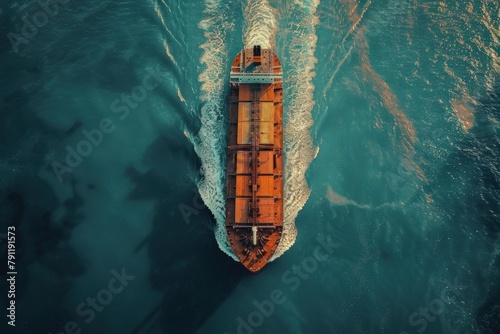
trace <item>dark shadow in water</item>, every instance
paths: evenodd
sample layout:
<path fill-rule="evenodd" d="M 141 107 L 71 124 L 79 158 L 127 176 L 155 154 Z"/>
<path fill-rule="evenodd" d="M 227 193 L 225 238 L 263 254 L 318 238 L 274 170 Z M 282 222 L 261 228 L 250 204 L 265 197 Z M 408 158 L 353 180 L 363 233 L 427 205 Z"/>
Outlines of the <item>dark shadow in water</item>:
<path fill-rule="evenodd" d="M 129 333 L 148 333 L 154 329 L 166 333 L 194 333 L 230 294 L 240 279 L 249 274 L 243 267 L 221 251 L 216 242 L 213 230 L 215 221 L 211 213 L 202 202 L 194 182 L 187 177 L 198 171 L 200 162 L 193 149 L 181 131 L 177 129 L 166 136 L 158 138 L 145 153 L 145 160 L 154 168 L 143 175 L 131 168 L 127 173 L 136 187 L 130 195 L 130 199 L 139 200 L 143 199 L 156 200 L 152 234 L 137 248 L 147 247 L 152 262 L 151 279 L 152 286 L 163 292 L 163 300 L 140 325 Z"/>
<path fill-rule="evenodd" d="M 500 82 L 492 92 L 479 101 L 480 105 L 475 111 L 475 125 L 456 146 L 457 150 L 449 156 L 443 168 L 434 183 L 434 192 L 433 196 L 441 206 L 446 207 L 446 212 L 454 212 L 454 221 L 449 222 L 450 226 L 458 226 L 463 224 L 472 230 L 481 229 L 470 224 L 483 224 L 491 240 L 490 244 L 495 247 L 500 236 L 500 223 L 497 218 L 500 213 L 500 181 L 498 171 L 500 151 L 500 139 L 497 132 L 498 126 L 494 124 L 500 122 Z M 500 333 L 500 306 L 498 298 L 500 294 L 500 265 L 498 255 L 496 261 L 491 268 L 478 268 L 475 272 L 479 275 L 477 279 L 483 281 L 483 287 L 488 293 L 483 304 L 476 311 L 476 320 L 482 333 Z M 451 192 L 450 189 L 467 189 L 467 192 Z M 480 276 L 480 270 L 487 270 L 486 275 Z M 492 248 L 488 251 L 492 254 L 496 251 Z"/>
<path fill-rule="evenodd" d="M 76 191 L 76 180 L 71 180 L 73 194 L 62 204 L 65 210 L 60 220 L 54 219 L 54 212 L 60 205 L 52 187 L 44 180 L 38 176 L 40 170 L 46 166 L 46 158 L 55 143 L 60 139 L 61 135 L 33 117 L 34 112 L 26 105 L 30 95 L 23 89 L 18 89 L 6 97 L 0 96 L 1 105 L 0 142 L 5 144 L 0 146 L 1 173 L 0 204 L 0 233 L 7 233 L 7 226 L 15 226 L 15 268 L 18 273 L 16 280 L 16 327 L 7 326 L 7 322 L 3 320 L 0 326 L 0 333 L 47 333 L 63 327 L 74 315 L 65 303 L 67 294 L 74 278 L 85 273 L 85 267 L 78 255 L 69 245 L 68 241 L 72 234 L 74 227 L 81 222 L 82 217 L 77 213 L 84 202 Z M 7 265 L 5 246 L 2 239 L 0 250 L 0 260 Z M 0 289 L 8 292 L 4 270 L 0 278 Z M 6 307 L 7 298 L 0 298 L 0 307 Z"/>
<path fill-rule="evenodd" d="M 69 197 L 63 205 L 65 210 L 60 221 L 54 218 L 54 211 L 61 205 L 51 185 L 39 176 L 40 169 L 47 168 L 50 174 L 52 170 L 47 164 L 46 157 L 62 139 L 62 134 L 51 128 L 36 117 L 36 111 L 33 107 L 43 84 L 39 79 L 41 61 L 35 57 L 29 59 L 15 54 L 10 48 L 4 56 L 5 64 L 0 85 L 0 229 L 0 233 L 7 233 L 7 226 L 14 226 L 16 234 L 15 268 L 18 273 L 16 280 L 16 328 L 8 326 L 6 321 L 1 322 L 0 333 L 47 333 L 63 327 L 73 316 L 74 310 L 66 307 L 66 295 L 74 278 L 85 273 L 85 266 L 68 242 L 74 227 L 82 220 L 78 212 L 84 200 L 74 191 L 76 182 L 72 180 L 73 195 Z M 5 269 L 0 276 L 0 291 L 7 291 Z M 0 262 L 7 263 L 3 239 L 0 248 Z M 0 298 L 0 308 L 6 309 L 7 298 Z M 0 18 L 0 26 L 4 26 L 4 21 Z"/>
<path fill-rule="evenodd" d="M 435 181 L 435 197 L 444 205 L 452 205 L 449 212 L 454 212 L 456 217 L 467 217 L 474 216 L 473 222 L 479 221 L 484 224 L 490 236 L 496 239 L 500 236 L 500 226 L 496 216 L 499 214 L 500 186 L 496 167 L 498 167 L 498 158 L 500 154 L 500 139 L 497 134 L 492 120 L 500 121 L 500 85 L 497 85 L 496 91 L 480 101 L 480 107 L 476 111 L 475 125 L 456 146 L 456 151 L 450 154 L 443 168 Z M 456 192 L 452 193 L 447 190 L 455 188 L 463 188 L 469 190 L 464 193 Z M 469 184 L 452 187 L 455 183 L 463 181 Z M 442 184 L 448 188 L 441 188 Z M 463 206 L 463 202 L 469 205 Z"/>
<path fill-rule="evenodd" d="M 497 169 L 499 165 L 500 149 L 500 138 L 495 128 L 498 130 L 498 123 L 500 120 L 500 82 L 497 83 L 493 92 L 480 101 L 482 108 L 480 118 L 478 123 L 471 131 L 476 143 L 468 157 L 471 164 L 476 161 L 477 153 L 481 159 L 480 170 L 480 184 L 475 184 L 477 194 L 470 194 L 468 201 L 475 204 L 480 212 L 481 220 L 486 226 L 489 234 L 494 240 L 498 241 L 500 237 L 500 221 L 497 219 L 500 214 L 500 181 Z M 481 307 L 479 307 L 476 313 L 476 319 L 480 327 L 481 333 L 500 333 L 500 302 L 498 298 L 500 295 L 500 258 L 497 256 L 492 266 L 489 289 L 489 294 Z M 492 125 L 491 120 L 495 120 L 497 125 Z M 476 151 L 476 155 L 471 153 Z M 494 175 L 493 170 L 497 170 Z"/>

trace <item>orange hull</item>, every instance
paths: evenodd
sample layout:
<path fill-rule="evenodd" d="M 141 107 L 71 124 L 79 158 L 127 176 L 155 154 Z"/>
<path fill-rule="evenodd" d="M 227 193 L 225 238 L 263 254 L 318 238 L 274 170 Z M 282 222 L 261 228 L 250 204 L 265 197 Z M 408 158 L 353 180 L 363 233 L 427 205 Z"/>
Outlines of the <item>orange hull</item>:
<path fill-rule="evenodd" d="M 233 251 L 244 266 L 252 272 L 260 271 L 268 262 L 276 250 L 281 238 L 283 218 L 283 108 L 281 62 L 271 49 L 261 49 L 259 45 L 252 48 L 242 50 L 234 59 L 231 70 L 229 106 L 229 128 L 227 158 L 226 228 L 228 239 Z"/>

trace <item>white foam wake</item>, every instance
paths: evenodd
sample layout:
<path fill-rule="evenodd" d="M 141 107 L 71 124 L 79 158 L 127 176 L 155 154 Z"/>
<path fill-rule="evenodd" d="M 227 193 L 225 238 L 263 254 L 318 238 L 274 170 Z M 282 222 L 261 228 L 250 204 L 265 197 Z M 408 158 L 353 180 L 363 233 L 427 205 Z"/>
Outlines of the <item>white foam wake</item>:
<path fill-rule="evenodd" d="M 226 236 L 225 225 L 225 185 L 223 184 L 225 167 L 225 156 L 226 136 L 220 135 L 225 133 L 223 118 L 222 114 L 225 109 L 224 93 L 228 75 L 227 71 L 228 57 L 226 44 L 227 33 L 234 25 L 233 21 L 221 7 L 220 1 L 205 1 L 204 18 L 199 24 L 199 28 L 204 30 L 205 42 L 199 47 L 204 51 L 200 61 L 205 68 L 198 78 L 202 85 L 202 94 L 201 99 L 203 105 L 200 112 L 201 127 L 197 137 L 193 139 L 194 148 L 201 160 L 202 164 L 201 170 L 202 178 L 198 185 L 201 197 L 216 219 L 215 236 L 220 249 L 237 261 L 236 257 L 232 252 Z"/>
<path fill-rule="evenodd" d="M 319 0 L 298 2 L 285 9 L 286 13 L 282 14 L 285 20 L 289 22 L 290 27 L 283 32 L 282 37 L 284 46 L 288 51 L 288 58 L 282 61 L 286 70 L 284 74 L 285 118 L 287 122 L 285 129 L 285 153 L 284 216 L 284 222 L 282 238 L 273 260 L 279 257 L 294 244 L 297 234 L 297 229 L 295 225 L 295 219 L 310 195 L 310 190 L 306 182 L 305 173 L 310 164 L 319 151 L 314 147 L 310 133 L 310 129 L 313 123 L 311 112 L 314 106 L 314 86 L 311 81 L 315 75 L 314 69 L 317 61 L 314 55 L 317 41 L 316 26 L 319 20 L 315 13 L 319 4 Z"/>
<path fill-rule="evenodd" d="M 289 16 L 290 27 L 282 35 L 284 41 L 291 41 L 285 45 L 287 50 L 292 50 L 288 59 L 282 59 L 287 70 L 285 74 L 285 101 L 287 125 L 285 127 L 285 150 L 284 223 L 282 239 L 273 259 L 277 258 L 294 244 L 297 234 L 295 220 L 298 213 L 308 199 L 310 192 L 304 174 L 318 151 L 313 145 L 309 129 L 313 123 L 311 112 L 315 104 L 313 96 L 314 88 L 312 81 L 316 60 L 314 56 L 317 39 L 315 29 L 319 18 L 315 14 L 319 1 L 306 1 L 289 6 L 279 6 L 286 9 L 284 15 Z M 204 11 L 205 17 L 199 24 L 199 28 L 203 30 L 206 42 L 200 47 L 204 50 L 200 62 L 206 67 L 199 77 L 202 87 L 201 127 L 198 136 L 192 139 L 196 151 L 202 162 L 201 172 L 203 177 L 198 186 L 202 198 L 213 214 L 216 220 L 215 234 L 219 247 L 228 255 L 237 260 L 228 243 L 225 228 L 225 187 L 223 183 L 225 167 L 225 140 L 222 113 L 225 109 L 224 94 L 227 82 L 228 55 L 226 43 L 228 31 L 235 25 L 222 10 L 220 1 L 206 1 Z M 244 14 L 246 20 L 243 40 L 245 47 L 260 45 L 265 48 L 275 48 L 275 39 L 277 31 L 276 9 L 270 6 L 267 0 L 248 1 Z"/>
<path fill-rule="evenodd" d="M 255 45 L 259 45 L 264 48 L 275 48 L 275 36 L 277 28 L 276 15 L 276 10 L 270 6 L 267 0 L 249 0 L 244 12 L 245 22 L 243 41 L 245 48 L 250 48 Z"/>

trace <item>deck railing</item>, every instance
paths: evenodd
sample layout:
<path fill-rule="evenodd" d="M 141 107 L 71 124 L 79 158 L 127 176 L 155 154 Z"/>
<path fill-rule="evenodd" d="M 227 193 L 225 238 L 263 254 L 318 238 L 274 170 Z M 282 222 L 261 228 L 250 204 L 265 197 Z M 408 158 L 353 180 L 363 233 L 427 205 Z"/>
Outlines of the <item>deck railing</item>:
<path fill-rule="evenodd" d="M 267 83 L 282 82 L 282 73 L 254 73 L 234 72 L 230 72 L 230 83 Z"/>

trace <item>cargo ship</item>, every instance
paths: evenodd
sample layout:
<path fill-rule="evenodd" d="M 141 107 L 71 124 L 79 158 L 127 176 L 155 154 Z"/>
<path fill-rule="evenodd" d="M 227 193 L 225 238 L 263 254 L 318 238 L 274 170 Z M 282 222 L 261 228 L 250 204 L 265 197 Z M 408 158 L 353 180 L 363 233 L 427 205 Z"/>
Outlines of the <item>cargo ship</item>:
<path fill-rule="evenodd" d="M 282 68 L 277 55 L 270 49 L 254 46 L 240 50 L 234 59 L 230 73 L 229 114 L 226 180 L 226 230 L 229 244 L 240 262 L 251 272 L 258 272 L 270 261 L 280 242 L 283 224 L 283 113 Z"/>

